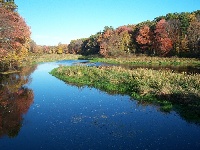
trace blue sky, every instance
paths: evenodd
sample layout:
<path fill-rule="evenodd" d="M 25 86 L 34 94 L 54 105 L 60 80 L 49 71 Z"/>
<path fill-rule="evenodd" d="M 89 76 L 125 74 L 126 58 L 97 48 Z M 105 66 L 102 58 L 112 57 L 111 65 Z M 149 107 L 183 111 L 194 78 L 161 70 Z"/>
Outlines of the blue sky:
<path fill-rule="evenodd" d="M 71 40 L 81 38 L 88 37 L 91 35 L 103 30 L 104 26 L 112 26 L 115 28 L 119 26 L 130 24 L 136 24 L 140 22 L 148 20 L 152 20 L 156 17 L 169 13 L 180 12 L 191 12 L 200 9 L 200 0 L 15 0 L 15 2 L 18 6 L 18 11 L 22 17 L 26 20 L 27 24 L 31 27 L 31 31 L 32 33 L 31 37 L 37 44 L 42 45 L 56 45 L 60 42 L 64 44 L 68 44 Z"/>

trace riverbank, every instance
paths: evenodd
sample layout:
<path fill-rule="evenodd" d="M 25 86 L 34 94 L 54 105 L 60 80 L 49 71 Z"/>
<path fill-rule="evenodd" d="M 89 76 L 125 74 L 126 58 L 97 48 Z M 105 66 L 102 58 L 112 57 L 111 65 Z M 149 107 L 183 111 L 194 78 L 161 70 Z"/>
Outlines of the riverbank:
<path fill-rule="evenodd" d="M 101 62 L 115 64 L 134 65 L 145 65 L 162 66 L 187 66 L 196 67 L 200 67 L 200 60 L 198 59 L 192 58 L 188 58 L 168 57 L 153 57 L 142 55 L 139 56 L 135 55 L 130 55 L 126 57 L 108 58 L 104 58 L 97 56 L 82 56 L 78 59 L 86 59 L 90 61 L 91 62 Z"/>
<path fill-rule="evenodd" d="M 24 60 L 20 66 L 16 69 L 9 70 L 0 72 L 0 74 L 11 74 L 15 73 L 20 72 L 21 68 L 26 66 L 30 66 L 45 62 L 52 62 L 62 60 L 75 60 L 80 59 L 78 58 L 82 56 L 81 55 L 67 54 L 43 54 L 41 55 L 29 54 Z"/>
<path fill-rule="evenodd" d="M 195 74 L 189 75 L 185 73 L 173 73 L 172 71 L 162 70 L 158 71 L 149 69 L 141 69 L 129 70 L 119 67 L 99 67 L 73 66 L 70 67 L 62 66 L 51 71 L 52 75 L 68 83 L 74 84 L 80 86 L 88 86 L 97 88 L 110 93 L 125 94 L 129 95 L 133 98 L 137 100 L 142 101 L 149 103 L 153 103 L 157 105 L 160 105 L 162 110 L 169 111 L 176 105 L 181 105 L 188 106 L 196 110 L 199 109 L 200 111 L 200 74 Z"/>
<path fill-rule="evenodd" d="M 32 65 L 45 62 L 50 62 L 62 60 L 77 60 L 80 56 L 81 58 L 81 55 L 67 54 L 44 54 L 42 55 L 29 55 L 24 62 L 23 65 L 24 66 L 28 65 Z"/>
<path fill-rule="evenodd" d="M 103 58 L 97 55 L 93 56 L 95 55 L 86 56 L 71 54 L 46 54 L 38 55 L 30 54 L 24 61 L 22 64 L 22 66 L 33 65 L 45 62 L 50 62 L 62 60 L 74 60 L 81 59 L 88 60 L 91 62 L 101 62 L 113 64 L 131 65 L 132 66 L 139 65 L 150 66 L 148 65 L 157 66 L 188 66 L 200 68 L 200 61 L 199 59 L 191 58 L 176 58 L 178 57 L 169 58 L 157 57 L 141 56 L 131 55 L 126 57 L 110 58 Z"/>

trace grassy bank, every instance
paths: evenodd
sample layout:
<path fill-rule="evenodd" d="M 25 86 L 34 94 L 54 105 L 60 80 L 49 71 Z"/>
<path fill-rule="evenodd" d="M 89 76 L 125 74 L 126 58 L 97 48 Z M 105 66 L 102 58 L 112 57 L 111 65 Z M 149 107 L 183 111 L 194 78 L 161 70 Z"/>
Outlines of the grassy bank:
<path fill-rule="evenodd" d="M 83 59 L 87 59 L 91 61 L 92 62 L 102 62 L 115 64 L 119 64 L 136 65 L 152 65 L 156 66 L 160 65 L 167 66 L 199 66 L 200 68 L 200 61 L 199 59 L 191 58 L 183 58 L 173 57 L 169 58 L 159 57 L 139 56 L 133 55 L 131 55 L 126 57 L 110 58 L 101 58 L 97 56 L 83 56 L 79 58 Z"/>
<path fill-rule="evenodd" d="M 39 55 L 35 55 L 31 54 L 33 55 L 29 55 L 24 62 L 23 66 L 24 64 L 24 66 L 27 65 L 31 65 L 40 63 L 45 62 L 51 62 L 61 60 L 70 60 L 75 59 L 75 60 L 79 58 L 80 56 L 81 55 L 65 54 L 47 54 Z"/>
<path fill-rule="evenodd" d="M 1 70 L 0 70 L 0 74 L 10 74 L 18 72 L 20 72 L 20 68 L 26 66 L 28 66 L 38 64 L 44 62 L 50 62 L 62 60 L 76 60 L 82 55 L 66 54 L 39 54 L 41 55 L 37 54 L 32 54 L 30 53 L 27 57 L 23 59 L 22 63 L 21 63 L 16 67 L 12 67 L 11 69 L 4 71 L 1 72 Z"/>
<path fill-rule="evenodd" d="M 183 73 L 174 73 L 170 71 L 159 70 L 161 71 L 143 69 L 127 70 L 123 68 L 119 67 L 95 67 L 73 66 L 69 67 L 63 66 L 50 71 L 52 75 L 68 83 L 74 84 L 80 86 L 88 86 L 97 88 L 110 93 L 126 94 L 141 102 L 149 103 L 153 104 L 160 105 L 162 110 L 169 111 L 173 108 L 181 110 L 180 112 L 192 111 L 192 117 L 200 119 L 200 74 L 196 74 L 190 75 Z"/>

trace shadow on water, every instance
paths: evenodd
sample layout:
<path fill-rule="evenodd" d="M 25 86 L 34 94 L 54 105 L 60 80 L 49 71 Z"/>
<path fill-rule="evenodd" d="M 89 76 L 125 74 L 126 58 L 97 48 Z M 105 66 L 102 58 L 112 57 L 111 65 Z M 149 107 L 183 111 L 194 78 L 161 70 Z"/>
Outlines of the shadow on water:
<path fill-rule="evenodd" d="M 183 97 L 182 95 L 175 94 L 177 95 L 164 95 L 156 98 L 161 99 L 167 99 L 171 102 L 173 106 L 173 110 L 178 114 L 185 120 L 190 123 L 194 123 L 198 125 L 200 125 L 200 97 L 197 96 L 189 93 Z M 180 66 L 182 67 L 172 66 L 163 66 L 139 65 L 135 66 L 127 65 L 118 65 L 120 66 L 128 69 L 145 68 L 157 70 L 171 70 L 175 72 L 185 72 L 189 74 L 200 73 L 200 68 L 196 67 L 184 66 L 186 67 Z M 98 63 L 100 62 L 95 63 L 91 63 L 88 61 L 87 61 L 81 60 L 83 61 L 74 64 L 74 65 L 85 66 L 97 66 L 95 67 L 104 66 L 111 66 L 114 64 L 102 63 Z M 94 88 L 98 88 L 100 90 L 112 95 L 117 94 L 125 95 L 129 95 L 131 94 L 127 92 L 127 93 L 116 91 L 109 91 L 105 88 L 101 87 L 102 88 L 96 87 Z M 151 105 L 155 105 L 157 104 L 152 104 L 152 102 L 147 100 L 143 101 L 138 101 L 138 104 L 140 104 L 143 106 Z M 83 85 L 68 83 L 68 84 L 79 87 L 79 88 L 84 86 Z M 160 111 L 163 111 L 161 108 Z"/>
<path fill-rule="evenodd" d="M 24 85 L 30 82 L 30 76 L 29 78 L 30 73 L 34 71 L 36 67 L 25 67 L 27 68 L 22 68 L 21 72 L 16 74 L 2 75 L 0 75 L 0 137 L 5 136 L 7 136 L 11 138 L 17 136 L 19 132 L 22 125 L 23 117 L 23 115 L 27 113 L 29 109 L 29 108 L 33 102 L 33 98 L 34 96 L 33 91 L 29 89 L 25 86 Z"/>
<path fill-rule="evenodd" d="M 76 88 L 57 79 L 49 74 L 52 69 L 61 65 L 70 65 L 79 63 L 79 61 L 61 61 L 53 63 L 46 63 L 38 65 L 37 70 L 34 68 L 24 68 L 25 70 L 18 74 L 0 76 L 0 137 L 2 137 L 0 141 L 1 149 L 46 149 L 50 150 L 63 149 L 193 149 L 198 149 L 200 145 L 199 140 L 200 130 L 199 125 L 189 124 L 181 118 L 174 112 L 166 114 L 162 112 L 157 111 L 157 106 L 143 102 L 130 101 L 130 96 L 120 96 L 124 93 L 110 92 L 103 89 L 99 90 L 94 88 Z M 13 139 L 9 139 L 5 136 L 14 137 L 18 137 Z M 121 95 L 109 96 L 115 94 Z M 100 92 L 105 90 L 106 93 Z M 146 105 L 148 107 L 141 107 Z M 29 74 L 34 71 L 31 75 Z"/>
<path fill-rule="evenodd" d="M 172 110 L 179 114 L 181 118 L 189 123 L 193 123 L 199 126 L 200 126 L 200 97 L 198 97 L 195 95 L 189 95 L 188 97 L 184 97 L 184 98 L 180 95 L 167 95 L 168 98 L 170 98 L 169 100 L 172 104 L 173 105 L 173 109 Z M 164 110 L 155 103 L 151 101 L 145 100 L 141 100 L 137 101 L 138 105 L 145 106 L 154 106 L 158 107 L 158 110 L 165 113 L 169 113 L 169 112 Z M 119 95 L 117 94 L 124 95 L 129 95 L 129 93 L 124 93 L 117 91 L 109 91 L 106 89 L 102 87 L 100 88 L 94 87 L 106 93 L 112 95 Z M 77 84 L 70 83 L 66 83 L 69 84 L 72 86 L 75 86 L 81 89 L 81 88 L 86 86 Z M 91 88 L 93 88 L 92 86 L 88 86 Z M 158 97 L 161 99 L 164 97 Z M 181 104 L 178 102 L 181 101 Z M 136 99 L 131 99 L 134 100 Z M 166 97 L 166 95 L 164 96 Z"/>
<path fill-rule="evenodd" d="M 181 118 L 189 123 L 193 123 L 199 126 L 200 126 L 200 97 L 197 96 L 193 94 L 188 94 L 187 96 L 183 97 L 183 95 L 176 94 L 172 94 L 170 95 L 166 95 L 158 97 L 158 99 L 164 99 L 162 98 L 168 99 L 168 101 L 172 103 L 173 108 L 172 110 L 176 112 Z M 152 103 L 147 101 L 139 101 L 139 104 L 144 105 L 142 106 L 152 105 Z M 162 112 L 162 109 L 161 110 Z"/>

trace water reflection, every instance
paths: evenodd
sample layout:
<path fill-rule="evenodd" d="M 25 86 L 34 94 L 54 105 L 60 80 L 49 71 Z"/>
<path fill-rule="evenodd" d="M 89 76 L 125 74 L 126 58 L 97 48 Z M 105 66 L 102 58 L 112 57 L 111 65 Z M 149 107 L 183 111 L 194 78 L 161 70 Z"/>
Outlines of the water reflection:
<path fill-rule="evenodd" d="M 178 114 L 179 114 L 181 118 L 189 123 L 193 123 L 199 126 L 200 126 L 200 109 L 199 104 L 197 105 L 195 105 L 199 98 L 200 99 L 199 97 L 194 97 L 192 94 L 191 97 L 193 96 L 194 101 L 193 102 L 191 101 L 187 103 L 187 101 L 183 102 L 185 103 L 181 105 L 175 102 L 172 102 L 173 106 L 173 111 L 174 111 Z M 154 106 L 156 104 L 149 103 L 151 102 L 143 101 L 138 101 L 138 104 L 144 106 L 150 106 L 150 105 Z M 161 110 L 163 109 L 159 109 L 162 113 L 163 111 Z M 163 112 L 165 113 L 170 113 L 168 112 Z"/>
<path fill-rule="evenodd" d="M 35 70 L 35 67 L 27 67 L 22 69 L 20 73 L 16 74 L 2 75 L 0 75 L 0 137 L 5 136 L 12 137 L 16 137 L 18 134 L 22 125 L 23 118 L 23 114 L 26 114 L 30 106 L 33 102 L 33 91 L 29 89 L 25 86 L 24 85 L 30 82 L 30 80 L 29 76 L 32 71 Z"/>
<path fill-rule="evenodd" d="M 173 111 L 167 114 L 165 114 L 157 110 L 157 107 L 143 103 L 142 105 L 135 101 L 130 100 L 130 96 L 114 95 L 110 95 L 97 89 L 88 87 L 80 88 L 66 84 L 62 81 L 52 76 L 48 73 L 54 68 L 60 65 L 71 65 L 81 61 L 61 61 L 63 62 L 46 63 L 38 65 L 37 69 L 31 75 L 32 80 L 30 84 L 26 84 L 30 79 L 28 73 L 24 76 L 18 76 L 14 79 L 23 77 L 24 82 L 21 82 L 22 87 L 6 90 L 12 94 L 17 95 L 21 90 L 24 95 L 16 96 L 20 100 L 14 99 L 15 102 L 9 101 L 15 108 L 13 113 L 13 118 L 5 120 L 4 113 L 1 106 L 0 118 L 11 124 L 16 125 L 13 131 L 10 127 L 10 132 L 4 128 L 4 134 L 2 131 L 2 125 L 0 125 L 1 136 L 15 131 L 14 137 L 21 128 L 20 134 L 14 139 L 10 139 L 4 136 L 4 137 L 0 139 L 1 150 L 16 149 L 26 149 L 30 150 L 41 149 L 55 150 L 66 149 L 147 149 L 151 150 L 158 149 L 186 149 L 199 150 L 200 146 L 200 126 L 195 124 L 191 124 L 180 118 L 178 114 Z M 33 93 L 30 89 L 34 90 L 34 105 L 33 102 Z M 3 81 L 4 86 L 7 82 L 5 77 L 4 83 Z M 12 82 L 19 83 L 16 79 Z M 12 85 L 11 80 L 8 85 Z M 22 122 L 23 117 L 24 118 L 23 125 Z M 17 103 L 18 101 L 21 105 Z M 27 112 L 27 114 L 22 116 Z"/>
<path fill-rule="evenodd" d="M 190 95 L 190 98 L 193 100 L 189 101 L 185 100 L 184 104 L 180 105 L 180 104 L 173 101 L 171 101 L 173 105 L 173 111 L 174 111 L 178 114 L 179 114 L 181 118 L 189 123 L 193 123 L 199 126 L 200 126 L 200 109 L 199 105 L 196 105 L 197 102 L 200 98 L 195 96 L 196 95 Z M 151 102 L 152 101 L 144 101 L 140 100 L 142 101 L 137 101 L 137 104 L 141 106 L 145 107 L 149 106 L 156 107 L 158 111 L 165 113 L 166 114 L 171 112 L 162 111 L 161 107 L 156 104 Z M 123 96 L 128 95 L 128 93 L 122 93 L 119 91 L 107 91 L 106 89 L 102 88 L 100 88 L 101 91 L 106 93 L 110 95 L 117 95 L 119 94 Z M 78 84 L 68 83 L 66 83 L 69 85 L 78 87 L 80 89 L 86 87 Z M 81 119 L 79 117 L 71 120 L 75 120 L 75 123 L 77 120 L 81 120 L 86 117 L 84 117 Z M 178 98 L 178 95 L 176 95 L 177 97 L 177 101 L 180 100 L 184 101 L 182 100 L 184 99 Z M 135 100 L 131 98 L 132 101 L 136 101 Z M 87 88 L 91 88 L 93 87 L 89 87 Z"/>
<path fill-rule="evenodd" d="M 182 99 L 180 95 L 171 95 L 168 97 L 176 97 L 177 101 L 179 101 L 181 100 L 183 104 L 181 105 L 175 102 L 176 101 L 171 101 L 173 104 L 174 109 L 182 118 L 188 122 L 193 123 L 200 125 L 200 110 L 199 105 L 196 104 L 200 98 L 194 95 L 190 94 L 190 98 L 191 100 L 189 101 L 186 99 Z M 157 70 L 171 70 L 175 72 L 185 72 L 189 74 L 200 73 L 200 69 L 199 67 L 181 66 L 162 66 L 144 65 L 118 65 L 120 66 L 128 69 L 145 68 Z M 86 66 L 90 67 L 91 66 L 97 66 L 95 67 L 104 66 L 112 66 L 115 64 L 102 63 L 100 62 L 92 63 L 87 60 L 80 60 L 77 62 L 72 63 L 72 65 Z M 111 95 L 119 94 L 123 95 L 125 94 L 126 95 L 129 93 L 121 93 L 118 91 L 107 91 L 103 88 L 99 89 Z M 139 104 L 143 106 L 153 105 L 155 105 L 150 102 L 144 101 L 138 101 L 138 105 Z M 63 65 L 65 65 L 69 63 L 69 61 L 59 61 L 58 64 Z M 69 85 L 76 86 L 80 88 L 83 87 L 78 84 L 68 83 Z"/>

